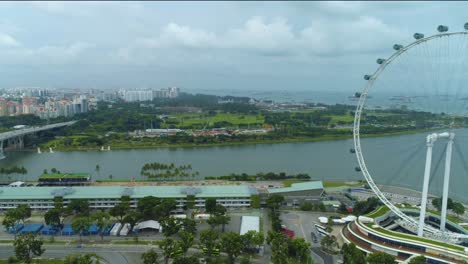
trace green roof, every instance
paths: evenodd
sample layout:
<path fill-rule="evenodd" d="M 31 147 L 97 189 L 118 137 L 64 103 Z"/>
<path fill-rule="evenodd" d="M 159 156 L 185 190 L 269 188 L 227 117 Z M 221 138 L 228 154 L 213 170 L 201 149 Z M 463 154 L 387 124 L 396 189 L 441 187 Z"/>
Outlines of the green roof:
<path fill-rule="evenodd" d="M 293 183 L 290 187 L 280 188 L 272 188 L 268 189 L 269 194 L 270 193 L 279 193 L 290 192 L 303 191 L 312 190 L 323 189 L 323 182 L 321 181 L 307 181 L 309 182 Z"/>
<path fill-rule="evenodd" d="M 138 186 L 134 187 L 116 186 L 91 186 L 69 187 L 0 187 L 0 200 L 16 200 L 39 199 L 52 199 L 56 196 L 62 196 L 58 193 L 64 193 L 64 198 L 71 199 L 94 199 L 119 198 L 122 196 L 129 196 L 133 198 L 141 198 L 147 196 L 153 196 L 163 198 L 182 198 L 192 193 L 197 197 L 204 197 L 202 198 L 215 197 L 221 198 L 228 197 L 249 197 L 253 194 L 257 194 L 256 189 L 242 185 L 223 185 L 215 186 Z"/>
<path fill-rule="evenodd" d="M 40 177 L 39 175 L 39 179 L 44 179 L 51 178 L 49 179 L 67 178 L 85 178 L 90 177 L 90 175 L 86 173 L 56 173 L 54 174 L 42 174 Z"/>

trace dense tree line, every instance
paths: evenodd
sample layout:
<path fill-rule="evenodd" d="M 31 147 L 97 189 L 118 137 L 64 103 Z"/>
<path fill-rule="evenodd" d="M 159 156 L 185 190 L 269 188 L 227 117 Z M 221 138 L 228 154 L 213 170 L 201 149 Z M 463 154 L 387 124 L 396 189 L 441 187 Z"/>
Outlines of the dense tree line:
<path fill-rule="evenodd" d="M 190 164 L 177 166 L 173 163 L 167 164 L 155 162 L 153 163 L 145 163 L 141 170 L 141 175 L 150 178 L 162 178 L 185 177 L 193 177 L 199 175 L 199 172 L 196 171 L 192 172 L 192 167 Z"/>
<path fill-rule="evenodd" d="M 262 173 L 261 172 L 254 175 L 249 175 L 245 173 L 239 174 L 232 173 L 231 175 L 225 176 L 211 176 L 205 177 L 205 179 L 210 180 L 221 180 L 238 181 L 242 181 L 273 180 L 277 180 L 294 179 L 307 180 L 312 178 L 307 174 L 302 173 L 293 175 L 287 175 L 285 172 L 275 173 L 274 172 Z"/>
<path fill-rule="evenodd" d="M 23 166 L 20 167 L 16 165 L 12 167 L 2 168 L 4 167 L 0 168 L 0 174 L 15 174 L 13 173 L 20 174 L 27 174 L 27 171 L 25 167 Z"/>

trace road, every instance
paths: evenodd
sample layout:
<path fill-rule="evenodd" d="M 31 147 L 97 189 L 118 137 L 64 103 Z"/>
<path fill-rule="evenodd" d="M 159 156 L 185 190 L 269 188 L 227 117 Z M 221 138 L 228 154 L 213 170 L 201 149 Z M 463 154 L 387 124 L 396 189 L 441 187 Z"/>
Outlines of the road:
<path fill-rule="evenodd" d="M 295 236 L 303 238 L 311 244 L 311 255 L 315 263 L 320 264 L 334 264 L 338 258 L 334 256 L 324 253 L 321 249 L 320 242 L 320 238 L 315 244 L 312 239 L 311 232 L 315 233 L 317 237 L 321 237 L 318 234 L 314 225 L 315 223 L 319 224 L 318 219 L 319 216 L 328 216 L 334 214 L 332 213 L 314 212 L 288 211 L 283 213 L 282 211 L 281 218 L 285 226 L 295 232 Z"/>
<path fill-rule="evenodd" d="M 88 253 L 95 253 L 102 258 L 103 262 L 114 264 L 125 264 L 134 263 L 136 264 L 141 263 L 140 257 L 141 253 L 146 252 L 151 246 L 113 245 L 105 245 L 97 247 L 95 246 L 84 246 L 83 248 L 79 248 L 75 245 L 71 246 L 63 245 L 43 245 L 46 250 L 41 257 L 44 258 L 64 258 L 70 254 L 79 253 L 83 254 Z M 12 245 L 1 244 L 0 247 L 0 259 L 6 259 L 13 255 L 14 249 Z"/>

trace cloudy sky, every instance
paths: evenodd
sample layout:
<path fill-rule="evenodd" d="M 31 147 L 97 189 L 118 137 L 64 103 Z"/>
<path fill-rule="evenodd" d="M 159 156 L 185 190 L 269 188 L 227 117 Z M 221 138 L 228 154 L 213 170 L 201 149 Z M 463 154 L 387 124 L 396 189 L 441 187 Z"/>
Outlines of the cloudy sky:
<path fill-rule="evenodd" d="M 468 2 L 225 2 L 0 2 L 0 88 L 22 86 L 104 88 L 129 88 L 177 86 L 193 90 L 199 89 L 254 90 L 310 90 L 353 91 L 362 86 L 362 75 L 375 69 L 375 58 L 388 56 L 392 51 L 392 44 L 411 42 L 413 32 L 433 33 L 438 24 L 446 24 L 452 29 L 462 29 L 467 18 Z"/>

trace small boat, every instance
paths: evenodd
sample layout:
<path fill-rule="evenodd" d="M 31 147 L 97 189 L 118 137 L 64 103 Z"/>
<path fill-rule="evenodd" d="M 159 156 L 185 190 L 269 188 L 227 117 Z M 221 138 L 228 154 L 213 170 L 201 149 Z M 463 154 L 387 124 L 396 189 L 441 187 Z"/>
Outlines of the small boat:
<path fill-rule="evenodd" d="M 49 149 L 50 153 L 54 153 L 54 152 L 50 146 Z"/>
<path fill-rule="evenodd" d="M 102 147 L 101 145 L 101 150 L 99 151 L 110 151 L 111 150 L 109 145 L 106 150 L 103 145 Z"/>
<path fill-rule="evenodd" d="M 37 151 L 37 153 L 40 154 L 42 153 L 40 148 L 38 146 Z"/>

